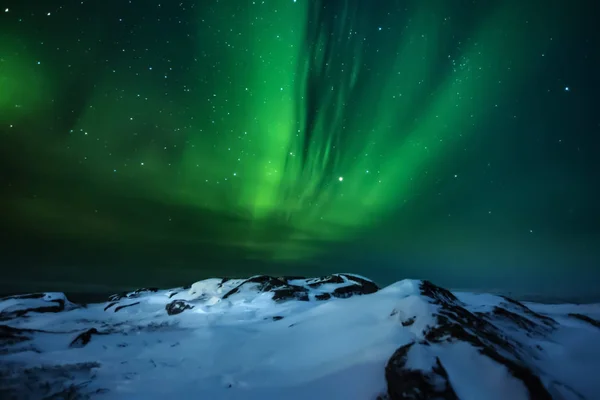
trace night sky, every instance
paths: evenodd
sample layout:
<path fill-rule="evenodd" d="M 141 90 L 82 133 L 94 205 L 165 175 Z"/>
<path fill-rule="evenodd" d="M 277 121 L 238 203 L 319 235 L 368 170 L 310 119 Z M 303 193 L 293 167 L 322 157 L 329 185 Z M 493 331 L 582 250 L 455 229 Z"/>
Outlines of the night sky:
<path fill-rule="evenodd" d="M 0 165 L 2 244 L 2 291 L 59 290 L 100 291 L 126 287 L 179 285 L 214 276 L 248 276 L 260 273 L 317 275 L 353 271 L 385 284 L 404 278 L 427 278 L 449 287 L 556 296 L 599 295 L 600 269 L 600 64 L 597 2 L 553 0 L 446 1 L 302 0 L 0 0 Z"/>

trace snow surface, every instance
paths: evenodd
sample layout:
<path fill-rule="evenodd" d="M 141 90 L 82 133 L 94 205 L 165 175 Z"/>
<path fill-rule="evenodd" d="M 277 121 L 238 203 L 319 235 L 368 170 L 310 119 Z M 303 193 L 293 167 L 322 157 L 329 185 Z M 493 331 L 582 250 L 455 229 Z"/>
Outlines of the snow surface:
<path fill-rule="evenodd" d="M 126 399 L 165 399 L 168 395 L 180 399 L 375 399 L 387 392 L 385 369 L 390 357 L 399 347 L 423 340 L 424 331 L 435 325 L 439 306 L 420 291 L 420 280 L 404 280 L 369 294 L 320 301 L 315 297 L 353 283 L 344 277 L 344 282 L 315 285 L 314 280 L 290 279 L 287 283 L 304 287 L 309 293 L 309 301 L 273 301 L 273 291 L 260 291 L 260 285 L 239 280 L 209 279 L 194 283 L 190 288 L 134 292 L 103 303 L 78 306 L 70 302 L 60 293 L 47 293 L 38 298 L 0 298 L 0 396 L 39 399 L 58 393 L 73 393 L 73 398 Z M 522 345 L 533 350 L 531 363 L 539 370 L 545 384 L 558 399 L 600 399 L 600 380 L 594 377 L 600 369 L 600 328 L 567 314 L 578 313 L 597 318 L 600 314 L 600 305 L 541 305 L 527 302 L 527 307 L 541 314 L 550 315 L 560 323 L 559 329 L 545 335 L 532 335 L 524 331 L 512 332 Z M 459 341 L 411 348 L 407 358 L 408 368 L 427 370 L 439 358 L 458 397 L 465 400 L 528 399 L 527 390 L 504 366 L 484 356 L 471 344 Z M 484 294 L 454 293 L 470 312 L 486 312 L 505 302 L 502 297 Z M 66 308 L 59 312 L 28 312 L 17 316 L 19 310 L 55 306 L 62 301 Z M 169 315 L 164 309 L 176 300 L 188 308 L 175 315 Z M 96 331 L 87 343 L 73 340 L 93 327 Z M 11 335 L 11 328 L 17 329 L 23 340 Z"/>

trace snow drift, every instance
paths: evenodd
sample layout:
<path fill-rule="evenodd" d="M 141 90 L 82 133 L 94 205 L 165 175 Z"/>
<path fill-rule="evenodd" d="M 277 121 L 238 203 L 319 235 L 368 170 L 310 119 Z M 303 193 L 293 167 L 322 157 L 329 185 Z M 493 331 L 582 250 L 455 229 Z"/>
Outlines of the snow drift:
<path fill-rule="evenodd" d="M 517 399 L 600 399 L 600 381 L 594 377 L 600 366 L 600 305 L 548 305 L 519 302 L 506 297 L 485 294 L 453 293 L 428 281 L 404 280 L 381 289 L 369 279 L 351 274 L 336 274 L 320 278 L 254 276 L 248 279 L 208 279 L 194 283 L 191 287 L 166 290 L 146 289 L 111 296 L 106 303 L 80 305 L 72 303 L 61 293 L 40 293 L 0 298 L 0 398 L 37 399 L 47 398 L 150 399 L 174 396 L 180 399 L 459 399 L 472 400 Z"/>

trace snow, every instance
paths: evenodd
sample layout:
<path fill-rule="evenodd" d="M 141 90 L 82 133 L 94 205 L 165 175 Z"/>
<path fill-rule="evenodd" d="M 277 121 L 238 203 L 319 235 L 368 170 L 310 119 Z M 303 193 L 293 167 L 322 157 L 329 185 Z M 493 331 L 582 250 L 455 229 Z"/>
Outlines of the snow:
<path fill-rule="evenodd" d="M 324 283 L 316 287 L 313 280 L 291 279 L 287 282 L 309 290 L 309 301 L 273 301 L 273 291 L 261 291 L 258 283 L 243 284 L 245 280 L 208 279 L 194 283 L 190 288 L 134 292 L 111 301 L 81 307 L 69 302 L 62 293 L 48 293 L 38 298 L 0 298 L 0 313 L 55 305 L 58 298 L 66 303 L 65 311 L 32 313 L 0 321 L 0 325 L 23 330 L 32 339 L 4 345 L 0 339 L 0 398 L 4 387 L 15 389 L 21 385 L 25 369 L 35 368 L 40 385 L 24 394 L 24 398 L 36 398 L 75 384 L 83 392 L 101 399 L 163 399 L 169 395 L 181 399 L 374 399 L 387 391 L 385 368 L 390 357 L 400 346 L 423 340 L 425 330 L 435 325 L 439 306 L 420 293 L 418 280 L 403 280 L 371 294 L 317 301 L 314 296 L 353 284 L 352 274 L 345 274 L 342 283 Z M 566 305 L 539 305 L 526 303 L 534 311 L 558 316 L 569 322 L 547 337 L 525 337 L 525 346 L 545 348 L 534 362 L 548 382 L 563 382 L 554 389 L 562 392 L 566 399 L 578 398 L 563 386 L 574 388 L 589 399 L 600 393 L 600 382 L 589 377 L 600 367 L 600 329 L 567 316 L 571 312 L 598 312 L 600 304 L 584 308 Z M 513 377 L 504 366 L 484 356 L 468 343 L 459 341 L 411 348 L 407 364 L 409 368 L 427 371 L 438 357 L 447 370 L 450 381 L 460 399 L 527 399 L 527 393 L 521 381 Z M 504 302 L 500 296 L 482 294 L 455 293 L 470 311 L 487 311 Z M 69 346 L 77 336 L 91 328 L 98 330 L 84 346 Z M 168 315 L 164 307 L 176 300 L 191 307 L 176 315 Z"/>
<path fill-rule="evenodd" d="M 34 297 L 34 296 L 23 295 L 22 297 L 16 296 L 12 298 L 5 300 L 0 303 L 0 312 L 9 313 L 23 308 L 46 307 L 52 307 L 57 305 L 57 302 L 65 302 L 68 307 L 74 306 L 68 301 L 63 293 L 49 292 Z"/>

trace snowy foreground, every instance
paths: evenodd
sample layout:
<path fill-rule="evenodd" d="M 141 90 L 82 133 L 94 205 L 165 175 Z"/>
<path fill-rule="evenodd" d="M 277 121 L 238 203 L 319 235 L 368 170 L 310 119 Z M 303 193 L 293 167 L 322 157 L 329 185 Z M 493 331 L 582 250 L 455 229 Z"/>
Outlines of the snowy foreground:
<path fill-rule="evenodd" d="M 110 297 L 106 303 L 79 305 L 69 302 L 62 293 L 31 294 L 0 299 L 0 399 L 35 399 L 249 399 L 470 399 L 475 400 L 518 399 L 600 399 L 600 305 L 548 305 L 525 303 L 494 295 L 450 292 L 427 281 L 404 280 L 381 289 L 365 278 L 348 274 L 339 274 L 313 279 L 259 276 L 244 280 L 210 279 L 195 283 L 190 287 L 167 290 L 145 289 Z"/>

